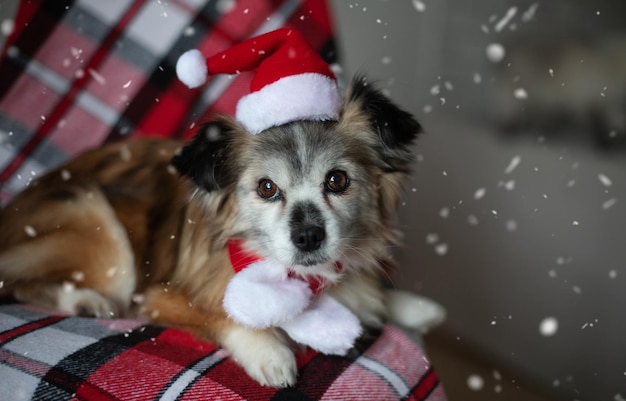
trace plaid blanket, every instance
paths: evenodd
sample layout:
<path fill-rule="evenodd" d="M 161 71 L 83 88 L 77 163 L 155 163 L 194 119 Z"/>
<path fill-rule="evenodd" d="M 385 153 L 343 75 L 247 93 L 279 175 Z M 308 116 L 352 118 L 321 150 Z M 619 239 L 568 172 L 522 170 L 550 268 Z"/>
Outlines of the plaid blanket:
<path fill-rule="evenodd" d="M 205 399 L 224 400 L 417 400 L 444 401 L 445 397 L 435 372 L 422 351 L 398 328 L 387 326 L 379 337 L 361 354 L 345 358 L 318 354 L 311 352 L 299 356 L 299 381 L 295 387 L 281 390 L 260 386 L 252 380 L 230 359 L 225 351 L 209 343 L 203 342 L 180 330 L 154 326 L 131 320 L 102 320 L 54 315 L 28 306 L 10 304 L 0 306 L 0 399 L 7 400 L 192 400 Z"/>
<path fill-rule="evenodd" d="M 140 135 L 187 137 L 192 134 L 195 123 L 217 112 L 233 114 L 237 100 L 249 91 L 250 73 L 233 76 L 216 76 L 201 90 L 190 90 L 176 79 L 175 62 L 187 49 L 196 48 L 208 55 L 224 50 L 249 37 L 284 26 L 298 28 L 331 64 L 335 59 L 334 45 L 328 10 L 323 0 L 122 0 L 29 0 L 21 3 L 0 61 L 0 204 L 5 203 L 34 178 L 77 153 L 105 142 Z"/>

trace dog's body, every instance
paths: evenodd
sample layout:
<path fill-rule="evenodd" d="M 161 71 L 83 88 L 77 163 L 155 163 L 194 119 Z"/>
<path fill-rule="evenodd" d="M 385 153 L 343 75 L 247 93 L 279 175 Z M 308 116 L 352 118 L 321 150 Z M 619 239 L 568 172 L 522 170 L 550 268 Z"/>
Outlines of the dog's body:
<path fill-rule="evenodd" d="M 413 159 L 409 147 L 420 130 L 419 124 L 408 114 L 392 104 L 362 78 L 355 79 L 347 93 L 340 121 L 327 122 L 302 121 L 271 128 L 259 135 L 250 135 L 233 119 L 222 117 L 202 128 L 194 140 L 185 146 L 177 141 L 145 140 L 116 143 L 84 154 L 38 180 L 0 212 L 0 283 L 19 300 L 75 314 L 101 316 L 125 316 L 137 311 L 155 323 L 177 326 L 220 344 L 260 383 L 273 386 L 293 385 L 297 375 L 291 342 L 278 329 L 254 330 L 238 325 L 226 315 L 222 303 L 226 286 L 234 274 L 226 247 L 229 238 L 243 238 L 246 249 L 286 264 L 300 277 L 321 276 L 333 284 L 326 290 L 355 313 L 366 327 L 381 326 L 387 314 L 386 293 L 383 288 L 391 246 L 397 242 L 394 217 L 400 191 Z M 338 261 L 343 268 L 339 275 L 335 268 Z"/>

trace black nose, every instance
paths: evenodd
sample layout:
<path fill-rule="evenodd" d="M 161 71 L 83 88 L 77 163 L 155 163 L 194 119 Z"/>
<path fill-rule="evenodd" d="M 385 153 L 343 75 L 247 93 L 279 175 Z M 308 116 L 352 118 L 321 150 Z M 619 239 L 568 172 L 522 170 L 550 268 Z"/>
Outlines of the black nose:
<path fill-rule="evenodd" d="M 291 240 L 298 249 L 305 252 L 311 252 L 319 249 L 326 236 L 324 228 L 317 226 L 304 226 L 291 231 Z"/>

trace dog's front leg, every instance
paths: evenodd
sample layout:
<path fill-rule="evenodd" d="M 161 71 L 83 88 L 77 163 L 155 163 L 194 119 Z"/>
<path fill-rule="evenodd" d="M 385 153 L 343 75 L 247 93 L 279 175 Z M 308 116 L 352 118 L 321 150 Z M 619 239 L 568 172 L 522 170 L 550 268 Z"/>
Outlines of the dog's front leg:
<path fill-rule="evenodd" d="M 141 313 L 155 323 L 176 327 L 191 332 L 200 338 L 217 343 L 229 352 L 231 356 L 246 372 L 251 377 L 262 385 L 274 387 L 287 387 L 296 384 L 297 372 L 296 359 L 287 339 L 274 329 L 253 329 L 245 327 L 228 318 L 220 302 L 210 306 L 190 305 L 188 296 L 169 289 L 165 292 L 159 285 L 146 291 Z"/>

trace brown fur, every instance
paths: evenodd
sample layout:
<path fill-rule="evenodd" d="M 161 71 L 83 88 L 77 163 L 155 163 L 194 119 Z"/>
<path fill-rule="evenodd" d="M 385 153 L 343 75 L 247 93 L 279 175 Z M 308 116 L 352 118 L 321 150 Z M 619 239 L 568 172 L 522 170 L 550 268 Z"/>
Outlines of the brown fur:
<path fill-rule="evenodd" d="M 147 139 L 115 143 L 87 152 L 44 176 L 20 194 L 0 212 L 0 281 L 18 300 L 75 314 L 102 316 L 124 316 L 138 313 L 156 323 L 176 326 L 223 345 L 253 378 L 266 385 L 281 386 L 294 384 L 296 372 L 291 344 L 277 329 L 253 330 L 238 325 L 228 318 L 222 305 L 225 288 L 233 274 L 225 244 L 230 235 L 238 234 L 234 217 L 238 211 L 234 187 L 247 150 L 253 141 L 261 141 L 263 134 L 253 138 L 234 121 L 226 117 L 216 120 L 229 134 L 228 152 L 219 175 L 204 189 L 199 181 L 180 176 L 169 162 L 184 144 L 178 141 Z M 419 125 L 407 114 L 392 105 L 362 79 L 357 79 L 347 95 L 342 118 L 331 127 L 350 141 L 360 163 L 367 163 L 369 198 L 374 199 L 376 212 L 370 211 L 362 216 L 377 235 L 359 239 L 362 250 L 350 255 L 355 265 L 330 292 L 369 325 L 379 325 L 387 314 L 382 284 L 387 273 L 379 265 L 389 257 L 389 248 L 397 239 L 394 217 L 400 191 L 412 158 L 407 148 L 419 130 Z"/>

